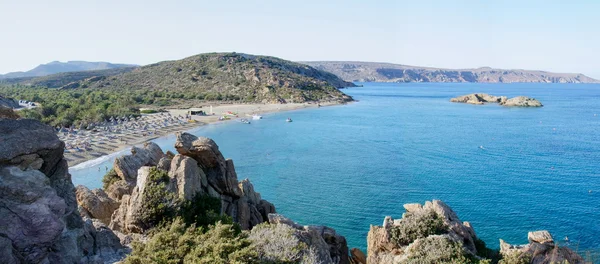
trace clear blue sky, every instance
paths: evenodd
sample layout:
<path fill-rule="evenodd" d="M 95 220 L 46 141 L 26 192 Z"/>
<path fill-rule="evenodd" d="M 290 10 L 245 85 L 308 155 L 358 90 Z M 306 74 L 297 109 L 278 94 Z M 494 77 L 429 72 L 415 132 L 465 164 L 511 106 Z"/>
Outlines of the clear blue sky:
<path fill-rule="evenodd" d="M 147 64 L 163 60 L 178 59 L 200 53 L 218 51 L 231 51 L 275 56 L 291 60 L 351 60 L 388 62 L 412 65 L 453 68 L 486 67 L 536 69 L 560 72 L 580 72 L 600 79 L 600 1 L 593 0 L 585 1 L 404 1 L 400 0 L 340 1 L 313 0 L 295 1 L 151 1 L 107 0 L 91 1 L 1 0 L 0 5 L 0 73 L 29 69 L 39 64 L 57 60 L 79 60 Z"/>

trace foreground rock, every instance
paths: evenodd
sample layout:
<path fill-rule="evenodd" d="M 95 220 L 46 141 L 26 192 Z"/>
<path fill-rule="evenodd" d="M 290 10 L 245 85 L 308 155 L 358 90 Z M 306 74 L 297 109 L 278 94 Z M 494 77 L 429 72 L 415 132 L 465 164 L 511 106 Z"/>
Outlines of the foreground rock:
<path fill-rule="evenodd" d="M 465 95 L 450 99 L 450 102 L 463 103 L 473 104 L 477 105 L 481 105 L 487 103 L 497 103 L 504 106 L 529 107 L 539 107 L 543 106 L 537 99 L 531 98 L 523 96 L 519 96 L 509 99 L 505 96 L 495 96 L 487 94 L 481 93 L 471 94 Z"/>
<path fill-rule="evenodd" d="M 348 249 L 345 237 L 337 234 L 335 230 L 326 226 L 302 226 L 279 214 L 269 214 L 268 216 L 270 225 L 283 225 L 291 228 L 293 235 L 302 242 L 306 244 L 312 251 L 314 256 L 313 262 L 308 263 L 336 263 L 345 264 L 350 263 L 350 259 L 348 255 Z"/>
<path fill-rule="evenodd" d="M 446 204 L 438 200 L 434 200 L 423 205 L 413 204 L 404 205 L 407 210 L 401 219 L 395 220 L 388 216 L 384 219 L 383 226 L 371 226 L 368 234 L 367 247 L 368 245 L 367 263 L 401 263 L 412 262 L 417 263 L 440 262 L 453 261 L 455 256 L 469 255 L 475 257 L 477 253 L 475 242 L 477 238 L 473 229 L 468 222 L 461 222 L 455 212 Z M 430 245 L 437 245 L 445 247 L 434 253 L 426 249 Z"/>
<path fill-rule="evenodd" d="M 520 260 L 526 262 L 538 264 L 539 263 L 569 263 L 574 264 L 585 263 L 582 257 L 567 247 L 561 247 L 555 244 L 553 238 L 549 232 L 545 230 L 540 231 L 530 232 L 528 234 L 529 245 L 510 245 L 500 238 L 500 254 L 506 259 Z"/>
<path fill-rule="evenodd" d="M 123 257 L 125 251 L 119 243 L 114 243 L 116 237 L 112 231 L 102 226 L 83 221 L 77 209 L 75 190 L 68 172 L 67 162 L 63 157 L 64 143 L 59 140 L 52 128 L 33 120 L 5 120 L 0 120 L 0 150 L 0 212 L 0 258 L 3 263 L 98 263 L 116 261 Z"/>

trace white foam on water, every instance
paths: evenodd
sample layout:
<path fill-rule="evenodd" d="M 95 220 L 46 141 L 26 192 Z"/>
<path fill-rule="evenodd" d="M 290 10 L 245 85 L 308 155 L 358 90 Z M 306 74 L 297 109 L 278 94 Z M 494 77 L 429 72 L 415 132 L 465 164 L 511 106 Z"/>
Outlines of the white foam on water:
<path fill-rule="evenodd" d="M 86 161 L 71 167 L 69 167 L 69 171 L 78 170 L 84 169 L 97 166 L 109 160 L 128 153 L 131 149 L 132 148 L 127 148 L 120 151 L 116 152 L 91 160 Z"/>

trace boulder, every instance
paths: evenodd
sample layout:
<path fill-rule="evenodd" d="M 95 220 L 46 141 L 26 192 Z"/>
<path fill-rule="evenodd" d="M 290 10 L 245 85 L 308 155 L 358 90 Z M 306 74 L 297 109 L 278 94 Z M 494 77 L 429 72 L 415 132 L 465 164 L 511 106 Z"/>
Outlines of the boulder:
<path fill-rule="evenodd" d="M 203 137 L 199 138 L 188 133 L 176 133 L 177 138 L 175 143 L 175 147 L 178 153 L 192 158 L 197 161 L 198 165 L 207 177 L 208 184 L 219 193 L 230 196 L 234 198 L 238 198 L 242 195 L 238 185 L 237 176 L 232 160 L 225 160 L 216 143 L 211 139 Z"/>
<path fill-rule="evenodd" d="M 76 195 L 77 203 L 88 213 L 89 217 L 98 219 L 100 221 L 105 224 L 109 224 L 113 213 L 119 206 L 118 202 L 110 198 L 103 190 L 99 189 L 90 190 L 86 187 L 79 184 L 76 188 Z"/>
<path fill-rule="evenodd" d="M 191 200 L 195 195 L 204 193 L 203 190 L 203 186 L 205 187 L 208 185 L 206 176 L 203 171 L 199 169 L 196 161 L 191 158 L 179 154 L 174 156 L 171 162 L 170 167 L 169 176 L 175 184 L 176 190 L 180 198 L 187 200 Z"/>
<path fill-rule="evenodd" d="M 254 189 L 253 185 L 250 181 L 249 179 L 245 179 L 240 182 L 239 183 L 239 187 L 242 192 L 243 196 L 246 197 L 247 201 L 252 204 L 257 205 L 259 204 L 262 199 L 260 193 L 255 192 Z"/>
<path fill-rule="evenodd" d="M 418 203 L 412 203 L 410 204 L 404 204 L 403 207 L 405 208 L 406 212 L 414 212 L 422 209 L 422 205 Z"/>
<path fill-rule="evenodd" d="M 528 232 L 528 240 L 530 243 L 537 242 L 535 243 L 546 244 L 553 244 L 554 242 L 553 238 L 549 232 L 545 230 L 541 230 L 543 231 L 538 231 Z"/>
<path fill-rule="evenodd" d="M 108 187 L 106 191 L 107 195 L 112 199 L 116 201 L 121 201 L 122 197 L 125 195 L 131 194 L 135 185 L 127 183 L 127 182 L 123 180 L 118 180 L 120 181 L 115 182 Z"/>
<path fill-rule="evenodd" d="M 143 148 L 136 147 L 132 147 L 130 155 L 126 155 L 116 158 L 113 167 L 118 176 L 123 180 L 131 183 L 136 181 L 137 171 L 143 166 L 155 166 L 159 163 L 160 159 L 164 157 L 164 154 L 159 146 L 152 142 L 146 142 Z"/>

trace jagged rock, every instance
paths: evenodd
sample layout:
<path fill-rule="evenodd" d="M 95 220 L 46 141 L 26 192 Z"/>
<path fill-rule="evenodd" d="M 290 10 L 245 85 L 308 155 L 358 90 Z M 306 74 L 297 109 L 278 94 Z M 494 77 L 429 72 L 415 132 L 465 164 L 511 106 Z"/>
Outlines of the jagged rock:
<path fill-rule="evenodd" d="M 218 193 L 227 195 L 234 198 L 238 198 L 242 195 L 238 185 L 237 177 L 233 163 L 230 159 L 226 160 L 219 150 L 217 145 L 212 139 L 201 137 L 199 138 L 188 133 L 176 133 L 177 138 L 175 143 L 175 147 L 178 153 L 192 158 L 197 161 L 198 165 L 206 175 L 208 182 Z"/>
<path fill-rule="evenodd" d="M 159 146 L 152 142 L 146 142 L 143 148 L 135 147 L 131 148 L 131 155 L 126 155 L 116 158 L 113 167 L 118 176 L 123 180 L 130 182 L 136 182 L 137 172 L 142 166 L 156 166 L 164 155 L 164 154 Z"/>
<path fill-rule="evenodd" d="M 258 205 L 257 208 L 261 215 L 263 219 L 263 220 L 267 221 L 269 219 L 268 215 L 271 214 L 275 214 L 276 212 L 275 206 L 271 203 L 266 200 L 261 200 Z"/>
<path fill-rule="evenodd" d="M 567 247 L 562 247 L 555 245 L 552 237 L 549 232 L 544 230 L 542 231 L 529 232 L 528 235 L 529 244 L 525 245 L 510 245 L 500 238 L 500 254 L 504 257 L 516 254 L 524 255 L 530 257 L 531 259 L 530 263 L 536 264 L 563 263 L 581 264 L 585 263 L 584 259 L 578 254 Z"/>
<path fill-rule="evenodd" d="M 180 198 L 187 200 L 191 200 L 195 195 L 204 193 L 203 187 L 208 185 L 206 176 L 203 171 L 199 169 L 196 161 L 191 158 L 181 155 L 175 155 L 172 160 L 170 166 L 169 177 L 174 180 L 177 194 L 178 193 Z"/>
<path fill-rule="evenodd" d="M 86 187 L 79 184 L 76 188 L 76 198 L 79 205 L 81 207 L 89 214 L 89 217 L 98 219 L 105 224 L 109 224 L 113 213 L 119 206 L 119 203 L 110 198 L 103 190 L 99 189 L 90 190 Z"/>
<path fill-rule="evenodd" d="M 360 249 L 356 248 L 352 248 L 350 251 L 351 258 L 350 259 L 350 263 L 355 264 L 367 264 L 367 260 L 365 255 Z"/>
<path fill-rule="evenodd" d="M 347 244 L 345 237 L 338 235 L 334 229 L 324 226 L 303 226 L 296 223 L 290 219 L 278 214 L 268 214 L 269 224 L 281 224 L 289 226 L 296 229 L 295 235 L 303 242 L 314 249 L 319 263 L 350 263 Z"/>
<path fill-rule="evenodd" d="M 508 99 L 503 102 L 500 103 L 501 105 L 506 106 L 528 107 L 542 107 L 543 105 L 537 100 L 536 99 L 523 96 L 519 96 L 512 98 Z"/>
<path fill-rule="evenodd" d="M 462 241 L 464 247 L 474 255 L 477 253 L 476 248 L 474 242 L 477 238 L 473 228 L 470 227 L 470 223 L 462 223 L 454 211 L 447 205 L 443 202 L 439 200 L 434 200 L 431 202 L 425 202 L 424 210 L 430 209 L 434 210 L 437 214 L 443 218 L 445 225 L 449 227 L 449 235 L 456 241 Z"/>
<path fill-rule="evenodd" d="M 0 210 L 0 258 L 2 262 L 15 263 L 75 263 L 104 262 L 103 256 L 96 254 L 98 243 L 87 228 L 79 213 L 75 192 L 68 170 L 67 162 L 63 157 L 64 143 L 59 140 L 53 129 L 34 120 L 17 120 L 1 119 L 0 124 L 0 150 Z"/>
<path fill-rule="evenodd" d="M 243 196 L 247 199 L 249 203 L 256 205 L 258 205 L 262 199 L 261 198 L 260 193 L 255 192 L 252 183 L 248 180 L 250 179 L 245 179 L 240 182 L 239 183 L 239 187 L 242 192 Z"/>

